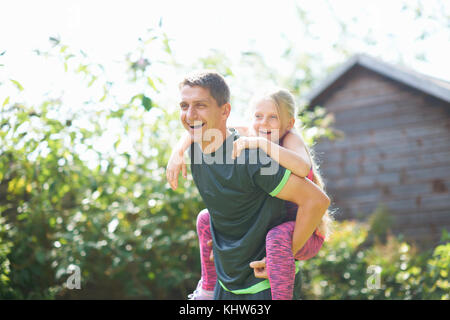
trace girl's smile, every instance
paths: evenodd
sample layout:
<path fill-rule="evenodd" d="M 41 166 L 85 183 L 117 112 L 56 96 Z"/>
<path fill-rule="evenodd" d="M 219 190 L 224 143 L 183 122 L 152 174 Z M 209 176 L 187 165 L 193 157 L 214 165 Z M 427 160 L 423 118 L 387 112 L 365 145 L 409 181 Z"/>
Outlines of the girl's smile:
<path fill-rule="evenodd" d="M 276 104 L 270 99 L 265 99 L 257 102 L 254 108 L 253 123 L 252 125 L 255 133 L 259 136 L 263 137 L 271 141 L 277 140 L 284 135 L 288 128 L 283 128 L 278 111 Z"/>

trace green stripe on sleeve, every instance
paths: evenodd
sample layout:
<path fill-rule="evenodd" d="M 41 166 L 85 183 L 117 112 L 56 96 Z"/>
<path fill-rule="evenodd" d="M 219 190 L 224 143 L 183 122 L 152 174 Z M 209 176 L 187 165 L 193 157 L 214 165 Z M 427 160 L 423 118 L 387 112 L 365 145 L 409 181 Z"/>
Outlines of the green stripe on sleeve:
<path fill-rule="evenodd" d="M 277 187 L 269 194 L 273 197 L 274 197 L 281 191 L 287 182 L 288 179 L 291 173 L 292 172 L 288 169 L 286 169 L 283 177 L 281 181 Z"/>

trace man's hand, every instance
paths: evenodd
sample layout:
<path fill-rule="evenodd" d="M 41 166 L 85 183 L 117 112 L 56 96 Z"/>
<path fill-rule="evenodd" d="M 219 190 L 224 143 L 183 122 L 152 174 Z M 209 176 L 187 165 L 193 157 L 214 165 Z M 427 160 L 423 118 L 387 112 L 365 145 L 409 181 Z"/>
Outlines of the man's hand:
<path fill-rule="evenodd" d="M 187 178 L 187 172 L 186 165 L 183 158 L 183 154 L 176 150 L 172 153 L 172 154 L 169 160 L 166 170 L 166 177 L 170 185 L 173 190 L 176 190 L 178 186 L 178 177 L 181 170 L 182 174 L 185 179 Z"/>
<path fill-rule="evenodd" d="M 211 248 L 210 255 L 210 259 L 209 257 L 210 261 L 212 261 L 213 263 L 214 259 L 213 250 Z M 209 240 L 207 243 L 208 246 L 212 248 L 212 240 Z"/>
<path fill-rule="evenodd" d="M 250 267 L 254 269 L 254 274 L 256 278 L 263 278 L 267 279 L 268 278 L 266 266 L 266 261 L 265 263 L 266 258 L 264 257 L 262 260 L 258 261 L 254 261 L 250 263 Z"/>

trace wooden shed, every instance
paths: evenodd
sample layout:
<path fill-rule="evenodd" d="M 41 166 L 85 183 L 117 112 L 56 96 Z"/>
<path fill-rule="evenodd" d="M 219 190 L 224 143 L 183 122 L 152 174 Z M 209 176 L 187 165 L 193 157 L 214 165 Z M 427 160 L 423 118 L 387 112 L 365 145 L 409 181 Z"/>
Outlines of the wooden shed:
<path fill-rule="evenodd" d="M 332 127 L 343 133 L 344 137 L 333 141 L 323 139 L 314 147 L 327 188 L 337 212 L 336 219 L 366 219 L 377 207 L 384 206 L 394 221 L 392 228 L 393 234 L 403 234 L 406 239 L 413 240 L 422 245 L 431 245 L 439 241 L 443 227 L 450 231 L 450 83 L 397 66 L 391 65 L 365 55 L 356 55 L 333 73 L 306 96 L 309 106 L 321 105 L 335 118 Z"/>

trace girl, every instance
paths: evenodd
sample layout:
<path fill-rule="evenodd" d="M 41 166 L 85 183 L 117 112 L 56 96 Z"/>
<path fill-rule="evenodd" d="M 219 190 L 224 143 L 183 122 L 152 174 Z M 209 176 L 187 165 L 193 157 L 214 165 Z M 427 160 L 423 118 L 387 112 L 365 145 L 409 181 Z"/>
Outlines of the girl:
<path fill-rule="evenodd" d="M 237 158 L 243 149 L 260 148 L 281 165 L 299 177 L 307 177 L 323 189 L 323 184 L 312 159 L 310 152 L 300 136 L 293 131 L 295 120 L 295 100 L 288 90 L 277 89 L 256 99 L 252 104 L 253 110 L 253 121 L 250 127 L 236 127 L 241 137 L 234 142 L 233 157 Z M 271 285 L 272 299 L 277 300 L 292 300 L 295 274 L 295 260 L 306 260 L 315 256 L 320 249 L 325 239 L 329 236 L 331 220 L 327 212 L 323 217 L 320 225 L 300 250 L 296 251 L 292 247 L 292 241 L 295 225 L 297 206 L 290 202 L 286 202 L 287 216 L 287 221 L 271 229 L 268 233 L 266 239 L 266 261 L 254 262 L 249 266 L 255 269 L 255 277 L 266 277 L 266 273 Z M 195 299 L 212 299 L 216 278 L 214 264 L 211 258 L 211 237 L 208 211 L 205 209 L 200 212 L 197 219 L 197 229 L 200 245 L 202 277 L 197 288 L 190 298 Z M 182 156 L 191 143 L 190 137 L 186 136 L 172 154 L 167 167 L 167 178 L 173 190 L 177 188 L 178 173 L 182 170 L 183 175 L 186 179 L 186 166 L 182 160 Z"/>

